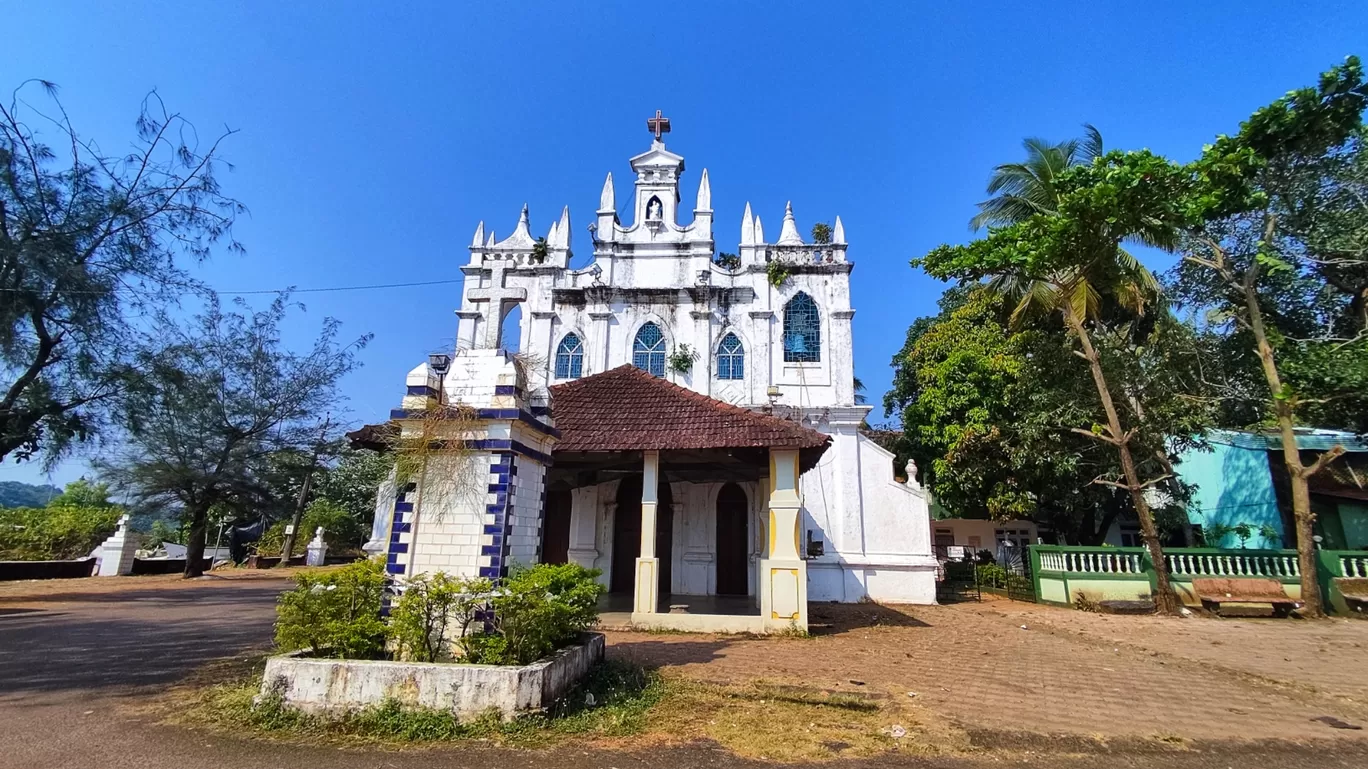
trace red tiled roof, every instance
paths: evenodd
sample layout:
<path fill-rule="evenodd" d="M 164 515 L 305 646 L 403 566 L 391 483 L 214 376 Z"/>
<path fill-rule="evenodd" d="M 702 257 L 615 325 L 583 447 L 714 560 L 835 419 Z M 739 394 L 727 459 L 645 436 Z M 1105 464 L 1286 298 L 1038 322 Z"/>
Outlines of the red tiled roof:
<path fill-rule="evenodd" d="M 561 438 L 552 452 L 570 452 L 745 448 L 780 448 L 809 450 L 803 464 L 810 467 L 831 442 L 829 436 L 794 422 L 731 405 L 668 382 L 629 364 L 550 388 L 553 413 Z"/>

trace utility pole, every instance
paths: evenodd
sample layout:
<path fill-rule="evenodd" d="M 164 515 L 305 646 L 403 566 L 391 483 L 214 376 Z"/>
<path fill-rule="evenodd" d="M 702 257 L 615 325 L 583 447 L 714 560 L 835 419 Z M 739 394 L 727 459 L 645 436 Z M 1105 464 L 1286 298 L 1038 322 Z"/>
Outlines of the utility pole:
<path fill-rule="evenodd" d="M 330 414 L 326 419 L 321 431 L 319 440 L 316 444 L 302 484 L 296 507 L 282 544 L 281 559 L 277 567 L 288 567 L 294 545 L 297 539 L 303 516 L 312 484 L 312 480 L 317 464 L 322 445 L 330 426 Z"/>

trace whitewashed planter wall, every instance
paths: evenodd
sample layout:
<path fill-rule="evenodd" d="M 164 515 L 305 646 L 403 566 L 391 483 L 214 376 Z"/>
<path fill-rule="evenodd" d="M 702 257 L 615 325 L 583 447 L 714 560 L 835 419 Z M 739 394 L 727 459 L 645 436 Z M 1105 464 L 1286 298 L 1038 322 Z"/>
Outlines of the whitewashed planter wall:
<path fill-rule="evenodd" d="M 460 717 L 474 717 L 495 708 L 506 717 L 547 706 L 573 687 L 604 657 L 604 636 L 586 633 L 581 644 L 563 649 L 547 658 L 525 666 L 504 666 L 306 658 L 295 654 L 272 657 L 267 661 L 261 692 L 263 698 L 277 691 L 287 705 L 309 713 L 340 713 L 395 700 L 407 706 L 448 710 Z"/>

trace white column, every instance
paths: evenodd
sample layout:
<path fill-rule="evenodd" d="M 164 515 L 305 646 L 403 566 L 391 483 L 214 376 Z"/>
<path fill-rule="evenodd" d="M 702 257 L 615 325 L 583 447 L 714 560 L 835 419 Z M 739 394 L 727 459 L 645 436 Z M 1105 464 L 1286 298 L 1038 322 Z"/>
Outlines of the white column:
<path fill-rule="evenodd" d="M 655 551 L 657 520 L 657 498 L 659 455 L 658 451 L 645 451 L 643 462 L 643 485 L 641 509 L 641 532 L 640 555 L 636 561 L 634 593 L 634 614 L 652 614 L 657 612 L 659 560 Z"/>
<path fill-rule="evenodd" d="M 610 359 L 609 355 L 612 312 L 606 311 L 593 311 L 588 314 L 592 321 L 592 347 L 586 350 L 585 359 L 586 366 L 583 372 L 585 376 L 605 372 L 611 367 L 609 363 Z"/>
<path fill-rule="evenodd" d="M 694 336 L 696 349 L 699 354 L 699 359 L 695 364 L 693 372 L 693 389 L 705 395 L 711 395 L 711 387 L 713 379 L 713 370 L 715 351 L 712 347 L 712 339 L 711 322 L 713 315 L 711 311 L 707 309 L 690 311 L 691 317 L 694 321 Z"/>
<path fill-rule="evenodd" d="M 808 625 L 806 563 L 800 556 L 801 495 L 799 489 L 799 454 L 798 450 L 770 449 L 770 490 L 766 548 L 759 568 L 762 621 L 768 631 L 778 631 L 793 627 L 806 631 Z"/>

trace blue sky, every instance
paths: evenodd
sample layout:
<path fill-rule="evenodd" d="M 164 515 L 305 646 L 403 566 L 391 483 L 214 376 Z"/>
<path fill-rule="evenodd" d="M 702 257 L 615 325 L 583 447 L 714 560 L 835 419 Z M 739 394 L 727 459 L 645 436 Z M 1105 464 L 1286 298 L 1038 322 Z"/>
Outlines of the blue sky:
<path fill-rule="evenodd" d="M 944 286 L 909 268 L 907 260 L 943 242 L 962 242 L 992 165 L 1018 159 L 1023 136 L 1063 139 L 1091 121 L 1113 148 L 1147 148 L 1183 159 L 1266 103 L 1353 53 L 1368 54 L 1368 16 L 1357 3 L 952 3 L 941 9 L 918 3 L 548 2 L 517 5 L 371 2 L 77 3 L 48 0 L 9 6 L 0 88 L 34 77 L 55 81 L 78 130 L 111 149 L 130 139 L 139 101 L 152 88 L 207 135 L 226 125 L 238 130 L 222 151 L 237 168 L 221 182 L 252 211 L 237 228 L 246 256 L 220 254 L 199 273 L 220 290 L 327 287 L 455 278 L 478 220 L 507 235 L 526 201 L 538 236 L 568 204 L 578 253 L 588 252 L 586 232 L 606 171 L 624 178 L 627 159 L 649 145 L 643 120 L 660 108 L 674 121 L 669 147 L 687 157 L 686 198 L 705 166 L 711 177 L 719 249 L 734 251 L 746 201 L 775 229 L 791 199 L 802 230 L 841 215 L 851 247 L 856 369 L 877 404 L 890 382 L 889 361 L 914 318 L 932 312 Z M 349 334 L 375 333 L 361 370 L 344 381 L 355 421 L 383 419 L 402 393 L 402 376 L 428 352 L 451 346 L 459 285 L 414 289 L 304 294 L 307 311 L 292 324 L 293 339 L 302 346 L 326 315 L 340 318 Z M 39 481 L 37 468 L 4 464 L 0 479 Z M 81 475 L 84 463 L 71 460 L 51 477 L 58 484 Z"/>

